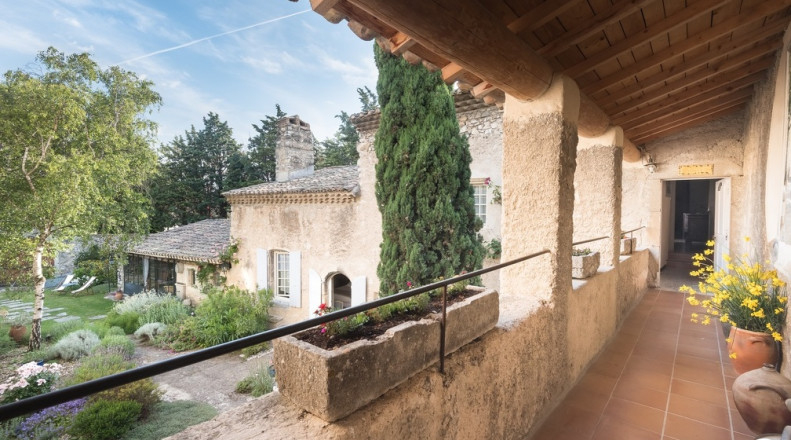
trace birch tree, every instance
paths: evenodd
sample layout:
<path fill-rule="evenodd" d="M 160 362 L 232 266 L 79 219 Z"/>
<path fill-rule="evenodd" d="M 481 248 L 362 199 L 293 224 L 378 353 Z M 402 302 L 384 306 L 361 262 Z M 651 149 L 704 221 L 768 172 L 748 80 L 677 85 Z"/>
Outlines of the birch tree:
<path fill-rule="evenodd" d="M 156 156 L 152 148 L 155 125 L 147 116 L 160 102 L 160 97 L 152 88 L 152 83 L 118 67 L 100 68 L 86 53 L 67 55 L 51 47 L 37 56 L 37 63 L 30 71 L 16 70 L 6 72 L 0 82 L 0 171 L 0 240 L 22 237 L 30 238 L 13 242 L 29 244 L 23 250 L 31 255 L 35 297 L 29 349 L 34 350 L 40 347 L 45 278 L 42 263 L 45 248 L 81 236 L 94 233 L 115 234 L 147 230 L 148 201 L 141 187 L 156 166 Z"/>

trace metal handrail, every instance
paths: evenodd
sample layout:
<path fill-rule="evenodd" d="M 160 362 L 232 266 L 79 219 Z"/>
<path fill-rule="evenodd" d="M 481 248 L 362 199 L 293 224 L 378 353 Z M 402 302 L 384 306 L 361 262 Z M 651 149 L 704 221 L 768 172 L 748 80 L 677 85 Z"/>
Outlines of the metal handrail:
<path fill-rule="evenodd" d="M 622 231 L 621 234 L 621 236 L 628 233 L 628 234 L 632 234 L 634 232 L 645 228 L 645 226 L 640 226 L 640 227 L 626 231 Z"/>
<path fill-rule="evenodd" d="M 29 413 L 123 385 L 207 360 L 225 354 L 302 331 L 332 321 L 440 288 L 443 288 L 443 315 L 441 323 L 440 362 L 440 372 L 444 366 L 444 342 L 446 295 L 448 285 L 468 279 L 551 252 L 547 248 L 488 268 L 474 271 L 381 298 L 359 305 L 336 311 L 314 318 L 269 330 L 165 360 L 114 374 L 0 406 L 0 422 Z"/>
<path fill-rule="evenodd" d="M 594 238 L 580 241 L 571 243 L 573 247 L 578 245 L 601 240 L 608 239 L 611 237 L 609 236 L 602 236 L 600 237 Z"/>

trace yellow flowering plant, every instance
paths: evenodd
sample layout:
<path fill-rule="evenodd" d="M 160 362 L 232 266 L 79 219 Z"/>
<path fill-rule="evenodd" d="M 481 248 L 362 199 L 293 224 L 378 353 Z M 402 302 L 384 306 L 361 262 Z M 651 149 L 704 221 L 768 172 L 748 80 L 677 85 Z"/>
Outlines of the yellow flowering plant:
<path fill-rule="evenodd" d="M 741 258 L 724 255 L 725 267 L 716 270 L 712 261 L 714 240 L 706 242 L 707 247 L 703 252 L 693 255 L 693 265 L 697 268 L 689 274 L 700 279 L 697 289 L 685 285 L 679 289 L 687 294 L 687 302 L 693 306 L 699 306 L 705 311 L 699 314 L 695 313 L 691 314 L 692 321 L 707 324 L 716 319 L 742 329 L 770 334 L 776 341 L 782 341 L 782 329 L 785 322 L 787 298 L 784 282 L 778 278 L 776 270 L 772 270 L 759 263 L 751 261 L 745 253 Z"/>

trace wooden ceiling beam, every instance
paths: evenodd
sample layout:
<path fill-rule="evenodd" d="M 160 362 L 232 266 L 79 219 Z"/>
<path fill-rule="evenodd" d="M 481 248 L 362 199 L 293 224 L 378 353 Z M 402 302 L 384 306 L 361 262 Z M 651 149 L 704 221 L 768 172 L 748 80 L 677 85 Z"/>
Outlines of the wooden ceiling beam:
<path fill-rule="evenodd" d="M 497 18 L 478 2 L 458 2 L 454 0 L 403 0 L 396 2 L 389 0 L 347 0 L 342 4 L 350 4 L 380 19 L 388 25 L 411 37 L 422 46 L 455 63 L 518 99 L 529 100 L 538 97 L 549 87 L 553 74 L 551 66 L 531 49 L 528 44 L 514 34 Z"/>
<path fill-rule="evenodd" d="M 733 49 L 728 50 L 719 50 L 707 53 L 699 57 L 691 57 L 683 63 L 665 71 L 660 72 L 647 78 L 642 79 L 631 86 L 618 90 L 607 96 L 598 99 L 597 102 L 603 107 L 607 107 L 624 98 L 681 75 L 689 71 L 728 55 L 732 55 Z M 749 61 L 756 58 L 759 58 L 782 47 L 782 41 L 778 39 L 774 39 L 760 44 L 742 52 L 725 61 L 718 67 L 723 69 L 726 62 L 737 64 Z"/>
<path fill-rule="evenodd" d="M 676 28 L 685 25 L 691 21 L 704 15 L 709 14 L 715 9 L 732 0 L 701 0 L 647 27 L 640 33 L 630 36 L 616 43 L 578 63 L 566 69 L 563 73 L 575 78 L 587 72 L 612 59 L 630 51 L 634 48 Z"/>
<path fill-rule="evenodd" d="M 767 56 L 749 64 L 743 66 L 730 69 L 706 69 L 675 82 L 670 83 L 663 87 L 655 90 L 629 102 L 620 104 L 616 107 L 620 113 L 626 113 L 637 107 L 687 87 L 693 86 L 697 83 L 705 80 L 718 85 L 723 85 L 735 80 L 741 78 L 763 71 L 767 69 L 774 64 L 774 56 Z"/>
<path fill-rule="evenodd" d="M 700 117 L 691 119 L 676 126 L 668 128 L 664 130 L 650 134 L 641 135 L 633 140 L 637 144 L 641 144 L 653 141 L 660 138 L 683 131 L 687 129 L 710 121 L 718 119 L 723 116 L 737 111 L 745 107 L 746 103 L 739 104 L 736 104 L 732 107 L 723 109 Z"/>
<path fill-rule="evenodd" d="M 555 0 L 551 1 L 545 1 L 536 7 L 507 25 L 508 29 L 513 33 L 517 34 L 525 30 L 532 30 L 537 28 L 556 18 L 559 15 L 570 9 L 579 0 Z"/>
<path fill-rule="evenodd" d="M 451 62 L 441 68 L 441 73 L 444 81 L 450 83 L 454 82 L 460 78 L 465 72 L 463 68 L 456 64 Z"/>
<path fill-rule="evenodd" d="M 341 0 L 310 0 L 311 8 L 317 13 L 321 15 L 326 19 L 332 23 L 335 24 L 339 23 L 344 17 L 341 13 L 333 9 Z"/>
<path fill-rule="evenodd" d="M 662 132 L 694 120 L 698 120 L 711 114 L 737 106 L 747 102 L 751 99 L 742 97 L 741 98 L 730 100 L 724 100 L 715 106 L 710 104 L 708 105 L 691 108 L 672 117 L 668 115 L 667 119 L 663 118 L 666 122 L 663 123 L 659 122 L 654 126 L 649 129 L 624 128 L 624 134 L 633 139 L 638 139 Z"/>
<path fill-rule="evenodd" d="M 401 55 L 411 48 L 415 43 L 415 41 L 405 34 L 401 32 L 397 32 L 394 36 L 390 38 L 392 44 L 391 48 L 391 52 L 396 55 Z"/>
<path fill-rule="evenodd" d="M 622 19 L 638 11 L 645 5 L 656 0 L 622 0 L 611 5 L 606 9 L 598 12 L 589 26 L 580 29 L 576 31 L 570 31 L 565 34 L 558 37 L 546 45 L 538 49 L 537 53 L 544 56 L 554 56 L 574 45 L 578 44 L 603 31 L 605 27 L 616 23 Z"/>
<path fill-rule="evenodd" d="M 790 0 L 765 0 L 745 13 L 731 17 L 705 31 L 699 33 L 690 37 L 679 44 L 675 44 L 635 63 L 618 70 L 614 73 L 595 82 L 586 85 L 580 89 L 588 93 L 604 89 L 626 79 L 634 76 L 643 71 L 657 66 L 668 60 L 708 44 L 713 40 L 730 34 L 738 29 L 752 25 L 756 21 L 764 21 L 766 16 L 780 11 L 791 4 Z M 772 28 L 779 22 L 784 22 L 783 30 L 787 25 L 787 19 L 771 23 Z"/>
<path fill-rule="evenodd" d="M 730 93 L 751 86 L 765 77 L 762 71 L 723 85 L 710 83 L 704 83 L 660 101 L 655 102 L 632 112 L 622 113 L 613 117 L 612 122 L 613 125 L 638 125 L 646 120 L 652 120 L 669 111 L 674 111 Z"/>
<path fill-rule="evenodd" d="M 753 88 L 743 88 L 738 90 L 728 92 L 707 100 L 703 99 L 695 100 L 692 104 L 682 108 L 670 109 L 660 117 L 652 118 L 648 118 L 638 121 L 633 121 L 621 126 L 626 127 L 633 132 L 637 131 L 648 133 L 656 129 L 660 129 L 669 125 L 675 125 L 679 119 L 712 111 L 737 101 L 742 102 L 750 99 L 753 94 Z"/>

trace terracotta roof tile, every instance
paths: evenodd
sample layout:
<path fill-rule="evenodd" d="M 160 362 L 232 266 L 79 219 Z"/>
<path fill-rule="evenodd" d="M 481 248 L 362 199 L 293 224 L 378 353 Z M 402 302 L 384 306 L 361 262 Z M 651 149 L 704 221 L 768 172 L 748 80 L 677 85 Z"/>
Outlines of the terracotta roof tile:
<path fill-rule="evenodd" d="M 147 256 L 185 261 L 206 262 L 219 264 L 218 255 L 227 248 L 230 243 L 230 219 L 207 219 L 197 222 L 172 228 L 165 231 L 148 235 L 143 242 L 133 248 L 129 253 Z"/>
<path fill-rule="evenodd" d="M 346 192 L 355 194 L 359 192 L 359 173 L 357 165 L 351 166 L 338 166 L 325 168 L 318 170 L 312 175 L 281 182 L 269 182 L 224 192 L 223 196 L 248 195 L 299 193 L 313 193 Z"/>

